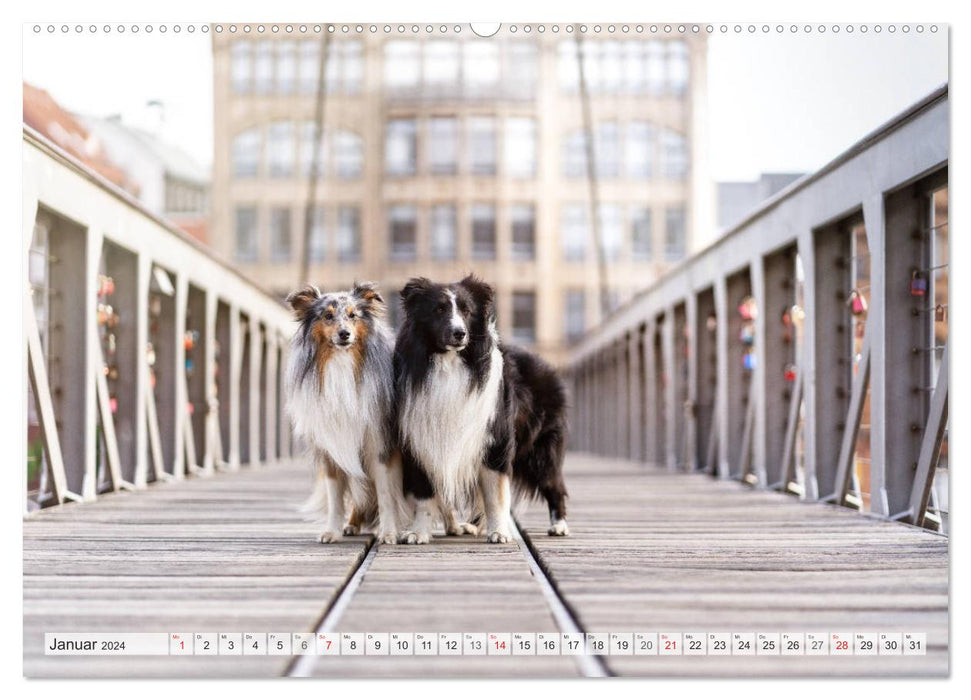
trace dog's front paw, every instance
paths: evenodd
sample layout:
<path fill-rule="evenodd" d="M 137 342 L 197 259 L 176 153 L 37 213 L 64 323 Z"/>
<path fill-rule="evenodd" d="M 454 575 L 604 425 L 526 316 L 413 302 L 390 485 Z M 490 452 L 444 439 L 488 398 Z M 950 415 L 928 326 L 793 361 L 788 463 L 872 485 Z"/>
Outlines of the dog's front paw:
<path fill-rule="evenodd" d="M 360 529 L 358 525 L 350 524 L 346 524 L 343 529 L 343 536 L 355 536 L 360 534 Z"/>
<path fill-rule="evenodd" d="M 509 542 L 510 538 L 508 534 L 502 532 L 497 530 L 490 533 L 487 537 L 487 542 L 495 544 L 504 544 Z"/>
<path fill-rule="evenodd" d="M 479 532 L 478 528 L 471 523 L 467 522 L 457 523 L 452 527 L 447 530 L 447 534 L 451 536 L 457 536 L 468 535 L 477 536 Z"/>
<path fill-rule="evenodd" d="M 320 535 L 319 540 L 323 544 L 340 542 L 341 538 L 341 534 L 336 532 L 330 531 L 325 531 Z"/>
<path fill-rule="evenodd" d="M 402 533 L 398 541 L 403 544 L 426 544 L 430 542 L 430 534 L 427 532 L 422 532 L 410 531 L 408 532 Z"/>
<path fill-rule="evenodd" d="M 560 519 L 552 523 L 551 527 L 548 530 L 548 535 L 553 536 L 562 536 L 564 537 L 569 535 L 569 530 L 566 520 Z"/>
<path fill-rule="evenodd" d="M 376 534 L 376 538 L 379 543 L 384 544 L 394 544 L 398 543 L 399 539 L 397 533 L 394 531 L 384 531 Z"/>

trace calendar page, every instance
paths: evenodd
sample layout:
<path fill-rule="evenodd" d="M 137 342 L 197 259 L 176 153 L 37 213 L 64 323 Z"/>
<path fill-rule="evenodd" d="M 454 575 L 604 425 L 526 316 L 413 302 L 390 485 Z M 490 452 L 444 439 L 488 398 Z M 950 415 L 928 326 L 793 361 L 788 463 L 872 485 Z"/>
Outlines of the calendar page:
<path fill-rule="evenodd" d="M 246 12 L 199 20 L 114 21 L 81 6 L 68 16 L 23 24 L 22 135 L 23 489 L 23 676 L 33 679 L 148 678 L 937 678 L 949 676 L 949 169 L 950 165 L 949 24 L 908 13 L 909 21 L 692 21 L 631 4 L 620 14 L 579 7 L 574 21 L 463 22 L 408 6 L 352 21 L 322 21 L 331 9 Z"/>

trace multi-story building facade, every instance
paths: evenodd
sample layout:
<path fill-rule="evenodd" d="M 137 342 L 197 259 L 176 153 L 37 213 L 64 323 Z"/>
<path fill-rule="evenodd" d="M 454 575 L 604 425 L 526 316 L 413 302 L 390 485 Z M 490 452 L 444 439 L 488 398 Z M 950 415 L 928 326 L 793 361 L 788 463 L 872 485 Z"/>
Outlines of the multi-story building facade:
<path fill-rule="evenodd" d="M 472 270 L 496 286 L 500 333 L 557 360 L 564 345 L 600 320 L 599 279 L 592 220 L 597 215 L 612 304 L 622 303 L 699 245 L 712 226 L 713 194 L 703 156 L 706 42 L 698 33 L 655 33 L 636 25 L 580 34 L 561 26 L 503 27 L 494 37 L 482 38 L 463 28 L 361 27 L 338 25 L 328 37 L 323 128 L 309 251 L 311 280 L 327 288 L 340 288 L 359 278 L 380 281 L 397 318 L 397 292 L 411 275 L 453 281 Z M 215 117 L 212 245 L 263 284 L 283 294 L 306 280 L 298 279 L 314 146 L 316 97 L 324 36 L 300 25 L 263 28 L 225 25 L 222 33 L 213 33 Z M 593 130 L 598 207 L 591 206 L 578 56 L 582 53 Z"/>

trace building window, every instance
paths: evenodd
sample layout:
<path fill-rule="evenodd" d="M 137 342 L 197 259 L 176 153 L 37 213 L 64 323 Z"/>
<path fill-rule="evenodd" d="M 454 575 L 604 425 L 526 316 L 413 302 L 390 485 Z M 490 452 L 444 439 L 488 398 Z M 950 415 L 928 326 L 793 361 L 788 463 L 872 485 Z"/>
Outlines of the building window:
<path fill-rule="evenodd" d="M 504 165 L 507 176 L 528 178 L 535 176 L 537 155 L 536 150 L 536 124 L 534 119 L 528 118 L 515 117 L 506 119 L 504 139 Z"/>
<path fill-rule="evenodd" d="M 678 261 L 685 257 L 686 248 L 685 211 L 683 207 L 668 207 L 665 213 L 665 260 L 670 261 Z"/>
<path fill-rule="evenodd" d="M 313 153 L 316 136 L 316 126 L 314 122 L 309 121 L 301 123 L 300 154 L 300 168 L 303 175 L 309 177 L 311 173 L 311 167 L 313 163 Z M 326 130 L 320 139 L 317 157 L 317 175 L 322 178 L 326 176 L 327 166 L 327 135 Z"/>
<path fill-rule="evenodd" d="M 289 262 L 292 254 L 292 217 L 290 208 L 273 207 L 270 212 L 270 253 L 272 262 Z"/>
<path fill-rule="evenodd" d="M 624 43 L 625 83 L 626 90 L 632 94 L 642 94 L 648 91 L 649 76 L 648 69 L 648 56 L 647 45 L 642 41 L 629 41 Z"/>
<path fill-rule="evenodd" d="M 662 160 L 663 173 L 666 178 L 678 180 L 686 178 L 688 163 L 687 145 L 684 136 L 671 130 L 663 129 L 660 135 L 660 144 Z"/>
<path fill-rule="evenodd" d="M 578 91 L 579 83 L 579 69 L 577 45 L 574 39 L 562 40 L 558 45 L 557 50 L 557 71 L 560 88 L 565 92 L 574 93 Z"/>
<path fill-rule="evenodd" d="M 663 43 L 655 40 L 647 42 L 646 49 L 647 79 L 647 88 L 649 93 L 657 95 L 663 93 L 665 86 L 665 55 Z"/>
<path fill-rule="evenodd" d="M 348 206 L 339 206 L 337 214 L 337 246 L 339 259 L 344 262 L 360 260 L 361 255 L 360 213 L 358 207 Z"/>
<path fill-rule="evenodd" d="M 360 136 L 352 132 L 344 130 L 337 130 L 334 145 L 333 143 L 336 171 L 337 177 L 343 179 L 354 179 L 360 177 L 363 169 L 363 142 Z"/>
<path fill-rule="evenodd" d="M 536 296 L 534 292 L 516 291 L 512 295 L 512 337 L 514 342 L 526 344 L 533 344 L 536 339 Z"/>
<path fill-rule="evenodd" d="M 358 94 L 361 90 L 364 77 L 364 66 L 363 47 L 361 42 L 356 40 L 345 40 L 337 44 L 342 47 L 340 68 L 342 79 L 340 86 L 343 92 L 348 95 Z"/>
<path fill-rule="evenodd" d="M 632 178 L 649 178 L 653 176 L 654 126 L 646 122 L 632 122 L 628 128 L 628 139 L 624 150 L 626 155 L 628 176 Z"/>
<path fill-rule="evenodd" d="M 565 292 L 564 307 L 564 335 L 568 341 L 574 341 L 582 337 L 585 331 L 586 315 L 586 295 L 583 289 L 572 289 Z"/>
<path fill-rule="evenodd" d="M 256 93 L 264 95 L 272 93 L 273 87 L 273 45 L 271 40 L 260 40 L 256 45 L 254 77 L 255 81 L 254 88 Z"/>
<path fill-rule="evenodd" d="M 651 210 L 645 207 L 633 209 L 631 213 L 631 254 L 633 259 L 639 261 L 650 260 L 652 256 L 652 227 Z"/>
<path fill-rule="evenodd" d="M 528 204 L 518 204 L 511 207 L 510 215 L 512 228 L 512 258 L 520 260 L 532 260 L 535 256 L 535 206 Z"/>
<path fill-rule="evenodd" d="M 604 256 L 607 261 L 616 261 L 620 256 L 623 238 L 623 219 L 620 206 L 612 204 L 601 204 L 598 213 L 601 243 Z"/>
<path fill-rule="evenodd" d="M 308 244 L 308 257 L 311 262 L 320 262 L 326 259 L 327 240 L 326 217 L 326 210 L 320 206 L 313 207 L 311 222 L 310 233 Z"/>
<path fill-rule="evenodd" d="M 431 40 L 424 46 L 424 86 L 437 91 L 456 88 L 459 82 L 460 63 L 458 42 L 449 40 Z"/>
<path fill-rule="evenodd" d="M 452 260 L 456 258 L 457 240 L 457 218 L 455 205 L 437 205 L 431 208 L 430 235 L 430 254 L 433 259 L 440 260 Z"/>
<path fill-rule="evenodd" d="M 569 204 L 562 207 L 561 214 L 561 240 L 564 259 L 568 261 L 576 261 L 584 259 L 590 234 L 589 225 L 588 208 L 581 204 Z"/>
<path fill-rule="evenodd" d="M 583 74 L 587 90 L 590 94 L 595 94 L 602 91 L 603 83 L 601 69 L 601 55 L 602 49 L 601 42 L 586 40 L 581 43 L 580 50 L 580 58 L 582 65 Z"/>
<path fill-rule="evenodd" d="M 468 121 L 468 131 L 470 166 L 471 173 L 477 175 L 494 175 L 496 171 L 497 150 L 496 135 L 496 120 L 492 117 L 470 117 Z"/>
<path fill-rule="evenodd" d="M 505 87 L 512 96 L 519 98 L 530 98 L 534 96 L 537 82 L 538 71 L 537 67 L 538 51 L 535 43 L 528 41 L 515 41 L 508 44 L 507 49 L 507 78 L 504 82 Z"/>
<path fill-rule="evenodd" d="M 472 258 L 477 259 L 496 259 L 496 231 L 495 206 L 488 204 L 474 204 L 471 208 L 472 234 Z"/>
<path fill-rule="evenodd" d="M 237 261 L 246 262 L 255 262 L 258 258 L 257 208 L 252 206 L 237 207 L 235 211 L 235 253 Z"/>
<path fill-rule="evenodd" d="M 384 86 L 393 91 L 416 89 L 419 84 L 421 71 L 420 58 L 420 45 L 416 42 L 409 40 L 394 40 L 386 43 L 384 49 Z"/>
<path fill-rule="evenodd" d="M 360 42 L 356 40 L 332 40 L 329 45 L 328 58 L 326 69 L 327 94 L 355 94 L 359 92 L 363 76 L 363 67 L 362 48 Z"/>
<path fill-rule="evenodd" d="M 602 81 L 601 86 L 601 91 L 607 93 L 619 93 L 623 85 L 624 65 L 621 42 L 608 40 L 602 42 L 601 53 L 601 65 L 600 76 Z"/>
<path fill-rule="evenodd" d="M 289 177 L 293 176 L 296 146 L 294 125 L 290 122 L 274 122 L 269 125 L 267 136 L 268 173 L 270 177 Z"/>
<path fill-rule="evenodd" d="M 673 41 L 668 43 L 667 82 L 668 91 L 676 95 L 683 94 L 688 83 L 690 70 L 688 49 L 682 41 Z"/>
<path fill-rule="evenodd" d="M 260 157 L 261 135 L 258 128 L 253 128 L 238 134 L 233 140 L 232 155 L 233 173 L 235 177 L 240 178 L 254 177 L 258 174 Z"/>
<path fill-rule="evenodd" d="M 386 170 L 389 175 L 413 175 L 416 171 L 416 122 L 412 119 L 396 119 L 388 121 L 386 129 L 386 139 L 385 158 Z"/>
<path fill-rule="evenodd" d="M 467 94 L 474 97 L 490 96 L 494 94 L 499 80 L 500 72 L 498 44 L 490 40 L 471 40 L 464 43 L 463 70 L 463 81 Z"/>
<path fill-rule="evenodd" d="M 596 132 L 595 144 L 596 150 L 595 154 L 598 176 L 602 178 L 614 178 L 620 175 L 620 137 L 617 122 L 605 122 L 598 125 Z"/>
<path fill-rule="evenodd" d="M 296 90 L 297 66 L 296 44 L 292 41 L 286 40 L 278 42 L 277 49 L 277 89 L 280 94 L 291 94 Z"/>
<path fill-rule="evenodd" d="M 235 40 L 232 45 L 230 53 L 231 57 L 231 85 L 233 93 L 242 94 L 247 93 L 251 90 L 253 49 L 251 40 Z"/>
<path fill-rule="evenodd" d="M 320 53 L 320 44 L 316 39 L 300 41 L 299 48 L 299 82 L 300 92 L 304 94 L 315 94 L 318 88 Z"/>
<path fill-rule="evenodd" d="M 414 260 L 417 256 L 417 211 L 414 205 L 397 205 L 391 207 L 389 211 L 389 228 L 392 260 Z"/>
<path fill-rule="evenodd" d="M 454 174 L 457 170 L 458 146 L 458 121 L 454 118 L 435 117 L 428 120 L 428 138 L 426 142 L 426 157 L 431 174 L 438 175 Z"/>
<path fill-rule="evenodd" d="M 578 129 L 567 133 L 563 140 L 562 147 L 563 176 L 573 178 L 587 177 L 586 157 L 586 139 L 585 130 Z"/>

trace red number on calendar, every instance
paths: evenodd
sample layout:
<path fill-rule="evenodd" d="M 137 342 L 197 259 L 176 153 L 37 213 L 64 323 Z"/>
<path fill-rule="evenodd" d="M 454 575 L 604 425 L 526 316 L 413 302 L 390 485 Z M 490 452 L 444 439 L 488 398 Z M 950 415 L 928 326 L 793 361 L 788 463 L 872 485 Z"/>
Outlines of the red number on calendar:
<path fill-rule="evenodd" d="M 673 641 L 669 640 L 665 642 L 665 649 L 668 650 L 676 650 L 676 641 Z"/>
<path fill-rule="evenodd" d="M 836 645 L 836 649 L 839 650 L 848 650 L 848 641 L 837 641 Z"/>

